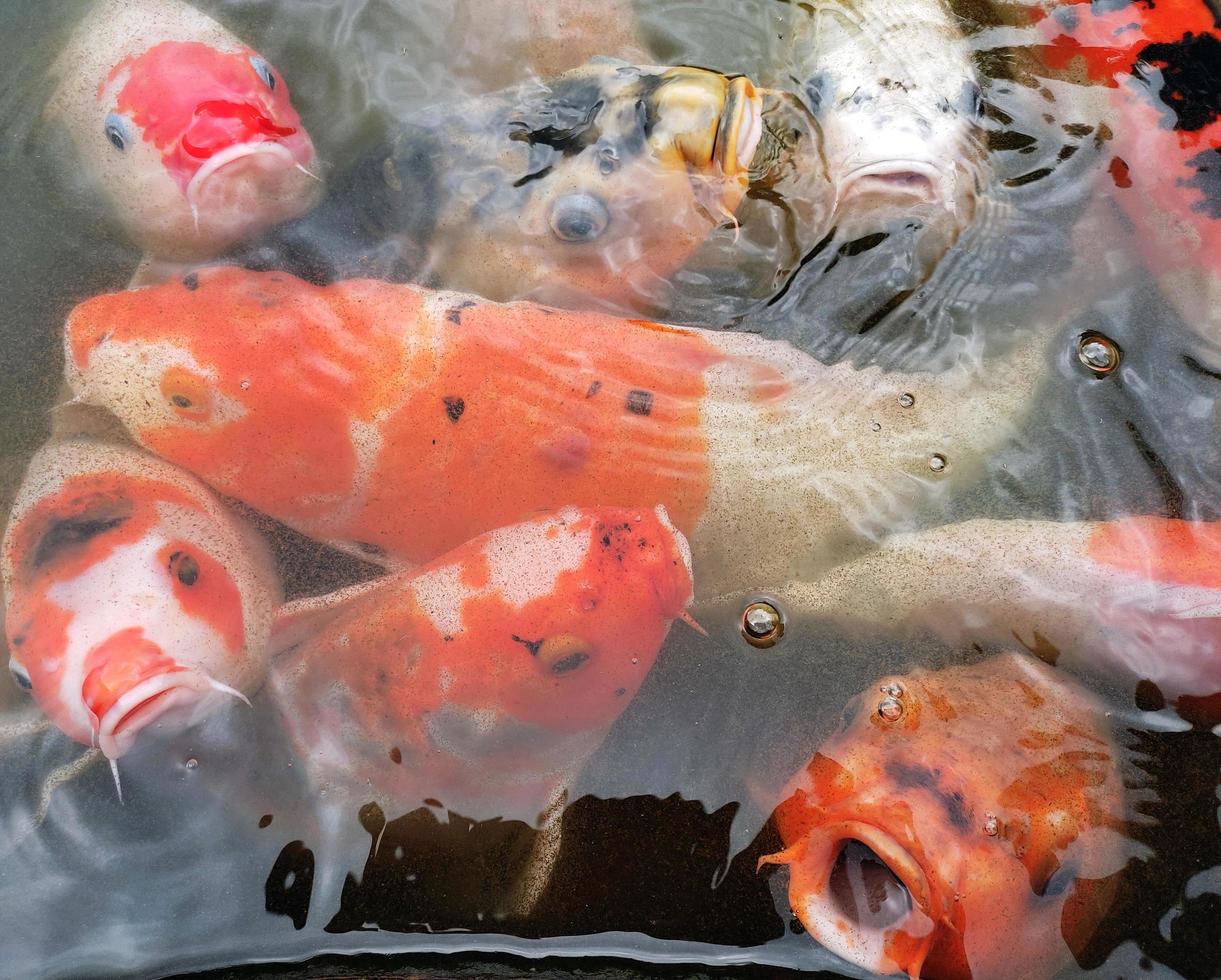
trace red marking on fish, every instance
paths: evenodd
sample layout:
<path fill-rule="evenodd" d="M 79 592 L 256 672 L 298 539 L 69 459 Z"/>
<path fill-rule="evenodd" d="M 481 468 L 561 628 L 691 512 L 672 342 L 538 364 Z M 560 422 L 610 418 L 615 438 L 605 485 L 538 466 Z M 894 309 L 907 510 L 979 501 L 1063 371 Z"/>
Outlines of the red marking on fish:
<path fill-rule="evenodd" d="M 114 110 L 130 117 L 146 139 L 162 152 L 163 165 L 184 191 L 201 166 L 219 151 L 235 145 L 279 142 L 292 149 L 299 163 L 307 163 L 312 157 L 312 145 L 305 134 L 283 78 L 268 64 L 275 88 L 269 88 L 252 63 L 252 59 L 262 61 L 254 50 L 221 51 L 201 42 L 165 41 L 118 63 L 103 86 L 120 82 Z"/>
<path fill-rule="evenodd" d="M 1192 522 L 1152 517 L 1142 517 L 1100 524 L 1092 534 L 1088 547 L 1088 555 L 1094 561 L 1151 579 L 1169 583 L 1221 589 L 1221 522 Z"/>

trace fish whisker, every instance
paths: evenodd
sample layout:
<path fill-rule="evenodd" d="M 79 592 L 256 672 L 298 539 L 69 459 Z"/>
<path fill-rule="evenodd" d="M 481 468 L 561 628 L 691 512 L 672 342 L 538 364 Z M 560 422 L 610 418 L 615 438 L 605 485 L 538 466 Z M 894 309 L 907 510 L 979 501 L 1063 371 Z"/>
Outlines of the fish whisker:
<path fill-rule="evenodd" d="M 206 677 L 207 682 L 212 689 L 219 692 L 236 698 L 241 701 L 249 707 L 252 707 L 251 703 L 247 696 L 237 690 L 210 677 Z"/>
<path fill-rule="evenodd" d="M 112 758 L 108 760 L 120 804 L 124 803 L 118 767 L 116 759 Z"/>
<path fill-rule="evenodd" d="M 323 183 L 322 178 L 317 175 L 300 163 L 296 163 L 294 167 L 309 177 L 320 183 Z"/>

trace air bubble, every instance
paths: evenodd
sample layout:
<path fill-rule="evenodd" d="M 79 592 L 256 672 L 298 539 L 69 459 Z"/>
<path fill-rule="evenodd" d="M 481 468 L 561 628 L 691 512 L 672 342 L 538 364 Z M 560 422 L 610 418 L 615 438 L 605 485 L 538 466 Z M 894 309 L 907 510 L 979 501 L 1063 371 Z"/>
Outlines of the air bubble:
<path fill-rule="evenodd" d="M 1117 344 L 1108 337 L 1095 333 L 1082 334 L 1078 342 L 1078 358 L 1085 367 L 1097 376 L 1104 376 L 1113 372 L 1120 362 L 1121 354 Z"/>
<path fill-rule="evenodd" d="M 197 768 L 199 764 L 197 759 L 192 757 L 187 759 L 185 763 L 185 767 L 189 770 L 193 770 Z"/>
<path fill-rule="evenodd" d="M 876 432 L 881 431 L 882 427 L 881 423 L 877 421 L 873 421 L 870 426 L 872 430 Z"/>
<path fill-rule="evenodd" d="M 986 835 L 996 837 L 999 833 L 999 821 L 995 814 L 987 812 L 984 819 L 983 831 Z"/>
<path fill-rule="evenodd" d="M 743 611 L 741 629 L 743 637 L 752 645 L 761 648 L 773 646 L 784 633 L 784 624 L 782 615 L 773 604 L 763 601 L 750 603 Z"/>
<path fill-rule="evenodd" d="M 881 686 L 880 691 L 885 695 L 891 698 L 901 698 L 905 693 L 902 685 L 898 681 L 893 681 Z"/>
<path fill-rule="evenodd" d="M 903 714 L 903 705 L 899 700 L 893 697 L 886 697 L 878 705 L 878 714 L 883 720 L 892 722 L 900 719 Z"/>
<path fill-rule="evenodd" d="M 898 396 L 898 404 L 904 408 L 910 408 L 914 406 L 915 402 L 915 397 L 913 394 L 904 392 Z"/>
<path fill-rule="evenodd" d="M 929 457 L 928 464 L 930 470 L 938 473 L 944 471 L 947 466 L 947 460 L 945 456 L 939 453 L 934 453 Z"/>

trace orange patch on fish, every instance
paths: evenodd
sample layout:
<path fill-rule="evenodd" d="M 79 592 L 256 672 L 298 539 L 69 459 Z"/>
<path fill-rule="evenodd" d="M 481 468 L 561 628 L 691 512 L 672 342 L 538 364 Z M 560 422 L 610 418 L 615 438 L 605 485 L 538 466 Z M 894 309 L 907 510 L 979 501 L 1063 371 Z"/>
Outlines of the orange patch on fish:
<path fill-rule="evenodd" d="M 1100 524 L 1091 537 L 1087 550 L 1089 557 L 1096 562 L 1158 581 L 1221 589 L 1221 522 L 1194 522 L 1153 517 L 1142 517 Z"/>

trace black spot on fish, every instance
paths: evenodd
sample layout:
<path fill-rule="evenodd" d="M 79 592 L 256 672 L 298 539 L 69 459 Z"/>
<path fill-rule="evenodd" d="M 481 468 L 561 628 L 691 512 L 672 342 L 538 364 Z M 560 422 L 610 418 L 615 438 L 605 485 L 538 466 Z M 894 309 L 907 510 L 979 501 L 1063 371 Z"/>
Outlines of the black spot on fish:
<path fill-rule="evenodd" d="M 1190 370 L 1194 372 L 1213 379 L 1221 381 L 1221 372 L 1216 371 L 1209 368 L 1193 357 L 1189 355 L 1184 355 L 1183 360 L 1186 367 Z"/>
<path fill-rule="evenodd" d="M 402 754 L 401 749 L 396 746 L 391 748 L 388 753 L 390 760 L 397 765 L 401 765 L 402 761 Z"/>
<path fill-rule="evenodd" d="M 1221 148 L 1212 148 L 1192 157 L 1188 162 L 1195 170 L 1195 175 L 1190 179 L 1178 181 L 1181 186 L 1197 188 L 1201 193 L 1199 199 L 1192 204 L 1192 210 L 1204 214 L 1213 219 L 1221 219 Z"/>
<path fill-rule="evenodd" d="M 1134 692 L 1134 702 L 1137 708 L 1142 711 L 1158 711 L 1164 708 L 1166 704 L 1165 697 L 1156 683 L 1147 679 L 1142 679 L 1136 684 Z"/>
<path fill-rule="evenodd" d="M 637 415 L 646 416 L 651 414 L 654 397 L 651 391 L 640 389 L 633 389 L 628 392 L 626 399 L 626 406 L 629 412 Z"/>
<path fill-rule="evenodd" d="M 619 687 L 621 688 L 616 689 L 615 694 L 616 697 L 620 697 L 624 696 L 626 692 L 625 688 Z"/>
<path fill-rule="evenodd" d="M 511 636 L 512 641 L 521 644 L 526 647 L 529 652 L 532 656 L 537 656 L 539 650 L 545 639 L 541 638 L 533 641 L 522 638 L 513 633 Z"/>
<path fill-rule="evenodd" d="M 272 824 L 273 818 L 273 814 L 265 814 L 259 819 L 258 826 L 260 829 L 264 829 Z"/>
<path fill-rule="evenodd" d="M 309 911 L 315 866 L 314 853 L 300 840 L 295 840 L 285 845 L 276 859 L 265 883 L 265 908 L 268 913 L 288 916 L 298 931 L 305 926 Z"/>
<path fill-rule="evenodd" d="M 1213 34 L 1197 35 L 1187 34 L 1179 42 L 1150 44 L 1141 50 L 1138 63 L 1132 71 L 1135 76 L 1150 80 L 1144 64 L 1160 70 L 1162 86 L 1156 94 L 1160 101 L 1175 113 L 1174 130 L 1197 131 L 1215 122 L 1221 109 L 1217 97 L 1216 66 L 1221 65 L 1221 41 Z"/>
<path fill-rule="evenodd" d="M 553 171 L 554 167 L 551 165 L 547 165 L 538 170 L 529 173 L 513 182 L 512 186 L 518 188 L 534 181 L 543 179 Z"/>
<path fill-rule="evenodd" d="M 376 544 L 368 542 L 359 541 L 354 544 L 363 554 L 378 558 L 384 558 L 387 553 L 384 548 Z"/>
<path fill-rule="evenodd" d="M 447 310 L 446 319 L 450 322 L 461 325 L 462 321 L 462 311 L 476 305 L 474 301 L 470 300 L 466 300 Z"/>
<path fill-rule="evenodd" d="M 196 290 L 199 285 L 199 279 L 197 273 L 189 273 L 183 277 L 182 284 L 187 290 L 192 291 Z"/>
<path fill-rule="evenodd" d="M 128 520 L 130 513 L 123 513 L 110 516 L 93 518 L 68 518 L 55 522 L 41 538 L 34 552 L 32 563 L 34 568 L 40 568 L 65 550 L 77 547 L 100 535 L 119 527 Z"/>
<path fill-rule="evenodd" d="M 465 402 L 461 397 L 453 396 L 445 396 L 443 400 L 445 407 L 446 414 L 452 422 L 457 423 L 465 411 Z"/>
<path fill-rule="evenodd" d="M 602 386 L 602 382 L 599 380 L 595 380 L 588 387 L 585 397 L 588 399 L 598 394 Z"/>
<path fill-rule="evenodd" d="M 834 80 L 830 74 L 825 72 L 818 72 L 810 76 L 802 87 L 802 91 L 805 97 L 808 106 L 812 113 L 818 114 L 826 101 L 830 100 L 834 90 Z"/>
<path fill-rule="evenodd" d="M 574 85 L 557 85 L 554 91 L 554 98 L 547 100 L 539 117 L 548 120 L 541 125 L 531 125 L 532 121 L 518 120 L 511 124 L 509 135 L 510 140 L 549 147 L 565 156 L 575 155 L 596 142 L 602 133 L 595 122 L 605 105 L 600 88 L 596 82 L 579 82 Z"/>
<path fill-rule="evenodd" d="M 605 547 L 609 547 L 611 543 L 611 539 L 608 533 L 601 538 L 601 544 Z"/>
<path fill-rule="evenodd" d="M 957 791 L 950 792 L 941 788 L 940 783 L 941 772 L 918 764 L 909 764 L 896 760 L 887 764 L 886 770 L 888 775 L 895 780 L 898 787 L 904 789 L 925 789 L 935 796 L 944 809 L 951 824 L 959 830 L 966 831 L 970 829 L 969 809 L 961 792 Z"/>

